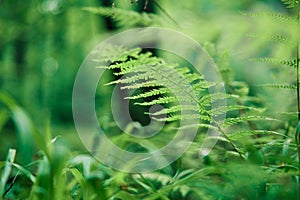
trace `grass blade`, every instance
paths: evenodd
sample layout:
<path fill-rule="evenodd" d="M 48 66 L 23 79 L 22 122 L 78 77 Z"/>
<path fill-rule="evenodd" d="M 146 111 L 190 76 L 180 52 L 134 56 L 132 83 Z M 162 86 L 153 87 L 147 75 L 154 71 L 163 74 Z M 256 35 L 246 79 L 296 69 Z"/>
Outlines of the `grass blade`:
<path fill-rule="evenodd" d="M 12 163 L 14 162 L 16 154 L 16 150 L 14 149 L 9 149 L 8 155 L 7 156 L 6 163 L 1 175 L 0 189 L 1 197 L 4 194 L 5 190 L 5 186 L 9 177 L 10 173 L 11 175 L 12 167 Z"/>

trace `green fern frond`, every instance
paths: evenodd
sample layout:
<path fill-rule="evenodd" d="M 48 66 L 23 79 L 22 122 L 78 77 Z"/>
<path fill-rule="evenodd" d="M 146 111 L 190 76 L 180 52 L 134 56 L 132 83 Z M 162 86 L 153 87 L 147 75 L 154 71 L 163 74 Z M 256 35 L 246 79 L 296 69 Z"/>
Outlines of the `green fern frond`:
<path fill-rule="evenodd" d="M 234 95 L 221 93 L 215 93 L 211 94 L 206 94 L 202 96 L 199 100 L 199 103 L 205 106 L 210 106 L 212 102 L 214 102 L 220 100 L 233 98 L 237 98 L 239 97 L 238 95 Z"/>
<path fill-rule="evenodd" d="M 134 11 L 121 9 L 117 8 L 97 7 L 86 7 L 82 9 L 91 13 L 100 15 L 106 17 L 110 17 L 117 22 L 118 25 L 122 27 L 129 27 L 144 26 L 142 27 L 153 25 L 158 25 L 162 24 L 161 18 L 160 18 L 154 14 L 148 13 L 143 12 L 143 13 L 136 12 Z"/>
<path fill-rule="evenodd" d="M 293 90 L 297 89 L 297 86 L 295 85 L 279 84 L 262 84 L 257 86 L 268 87 L 272 88 L 285 89 L 289 89 Z"/>
<path fill-rule="evenodd" d="M 175 113 L 179 112 L 183 110 L 187 111 L 191 110 L 192 111 L 198 111 L 194 106 L 190 105 L 176 105 L 174 106 L 173 106 L 169 108 L 165 108 L 159 111 L 152 113 L 146 113 L 144 114 L 149 114 L 153 116 L 157 116 L 167 114 Z"/>
<path fill-rule="evenodd" d="M 218 128 L 214 126 L 209 124 L 199 123 L 200 124 L 195 124 L 183 126 L 181 126 L 175 129 L 179 130 L 183 130 L 184 129 L 193 127 L 202 128 L 212 129 L 213 130 L 218 131 Z M 208 120 L 203 120 L 206 121 Z"/>
<path fill-rule="evenodd" d="M 253 146 L 260 148 L 264 147 L 265 148 L 272 148 L 277 147 L 281 149 L 283 147 L 284 143 L 285 142 L 278 142 L 280 141 L 274 142 L 273 141 L 269 143 L 260 144 L 256 144 Z M 296 149 L 297 147 L 297 145 L 292 143 L 290 145 L 289 143 L 289 148 L 293 148 Z M 286 136 L 285 137 L 286 139 Z"/>
<path fill-rule="evenodd" d="M 217 115 L 223 114 L 231 111 L 242 110 L 250 110 L 254 109 L 254 108 L 246 106 L 240 105 L 228 105 L 230 106 L 225 106 L 211 109 L 209 112 L 210 113 L 214 116 Z"/>
<path fill-rule="evenodd" d="M 145 88 L 150 88 L 150 89 L 154 87 L 158 87 L 162 86 L 158 83 L 157 82 L 156 80 L 152 80 L 152 81 L 143 82 L 141 83 L 137 83 L 130 85 L 128 85 L 120 87 L 121 90 L 130 89 L 134 89 L 132 90 L 136 89 Z"/>
<path fill-rule="evenodd" d="M 289 38 L 287 36 L 279 34 L 275 35 L 266 35 L 252 34 L 248 34 L 248 37 L 255 38 L 261 38 L 267 41 L 277 42 L 281 42 L 285 43 L 289 42 Z"/>
<path fill-rule="evenodd" d="M 196 126 L 194 127 L 212 128 L 220 133 L 233 147 L 242 159 L 244 159 L 243 153 L 240 150 L 230 139 L 222 126 L 214 117 L 217 115 L 224 114 L 228 111 L 233 111 L 239 109 L 246 108 L 242 106 L 231 106 L 211 109 L 215 102 L 222 101 L 229 98 L 236 98 L 238 95 L 230 95 L 222 93 L 216 93 L 210 94 L 209 89 L 220 84 L 216 82 L 209 82 L 204 79 L 202 75 L 192 72 L 189 68 L 172 64 L 168 64 L 162 59 L 154 56 L 149 53 L 143 53 L 140 49 L 133 51 L 136 54 L 132 57 L 129 50 L 125 50 L 121 55 L 115 56 L 113 62 L 105 69 L 114 70 L 116 75 L 123 76 L 116 81 L 113 81 L 108 84 L 122 84 L 120 89 L 138 89 L 147 88 L 146 93 L 145 91 L 126 98 L 134 100 L 139 99 L 141 100 L 133 103 L 136 105 L 145 106 L 151 106 L 161 104 L 167 108 L 150 114 L 151 118 L 160 121 L 171 122 L 184 120 L 187 122 L 192 122 L 192 124 L 186 124 L 187 127 Z M 105 60 L 113 60 L 104 55 Z M 240 83 L 236 83 L 238 87 L 243 88 Z M 246 120 L 247 119 L 237 119 L 236 122 Z M 151 97 L 150 101 L 148 97 Z"/>
<path fill-rule="evenodd" d="M 276 135 L 284 137 L 288 137 L 287 136 L 281 133 L 275 131 L 261 130 L 249 130 L 245 131 L 241 131 L 232 133 L 229 137 L 231 138 L 229 139 L 236 140 L 242 137 L 256 135 Z"/>
<path fill-rule="evenodd" d="M 167 97 L 163 97 L 147 102 L 146 101 L 141 103 L 134 103 L 137 105 L 145 106 L 149 106 L 159 104 L 166 104 L 173 103 L 178 101 L 176 97 L 170 96 L 165 96 Z"/>
<path fill-rule="evenodd" d="M 293 8 L 297 6 L 299 1 L 297 0 L 281 0 L 287 7 L 288 8 Z"/>
<path fill-rule="evenodd" d="M 248 13 L 243 13 L 243 15 L 251 17 L 260 17 L 258 18 L 264 17 L 271 18 L 277 21 L 278 22 L 290 22 L 295 23 L 297 22 L 297 18 L 293 16 L 290 16 L 275 12 L 246 12 Z"/>
<path fill-rule="evenodd" d="M 165 94 L 170 93 L 170 90 L 166 88 L 161 88 L 157 89 L 153 89 L 149 91 L 143 92 L 145 93 L 140 93 L 136 95 L 128 97 L 125 97 L 125 99 L 135 100 L 138 99 L 143 99 L 149 97 L 160 95 L 164 95 Z"/>
<path fill-rule="evenodd" d="M 167 117 L 159 118 L 154 117 L 152 118 L 158 121 L 164 121 L 168 122 L 179 121 L 183 119 L 188 120 L 193 120 L 197 119 L 202 120 L 208 122 L 212 121 L 211 120 L 211 118 L 209 116 L 196 114 L 178 114 L 174 115 L 168 115 Z"/>
<path fill-rule="evenodd" d="M 250 59 L 251 61 L 260 62 L 266 63 L 277 64 L 281 64 L 291 67 L 296 68 L 296 60 L 284 60 L 273 58 L 269 58 L 265 57 L 267 58 L 256 58 Z"/>
<path fill-rule="evenodd" d="M 262 116 L 241 116 L 243 117 L 229 118 L 225 119 L 224 125 L 229 126 L 236 124 L 243 123 L 249 121 L 256 121 L 260 120 L 269 121 L 277 121 L 279 120 L 270 117 Z"/>

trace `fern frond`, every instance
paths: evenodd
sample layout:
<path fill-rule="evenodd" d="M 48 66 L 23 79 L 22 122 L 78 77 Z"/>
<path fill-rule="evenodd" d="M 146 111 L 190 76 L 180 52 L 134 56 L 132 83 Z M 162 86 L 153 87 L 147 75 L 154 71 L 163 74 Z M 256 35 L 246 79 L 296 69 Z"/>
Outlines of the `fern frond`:
<path fill-rule="evenodd" d="M 235 132 L 233 133 L 229 136 L 231 138 L 229 139 L 236 140 L 242 137 L 254 135 L 276 135 L 284 137 L 288 137 L 287 136 L 281 133 L 275 131 L 261 130 L 248 130 L 246 131 Z"/>
<path fill-rule="evenodd" d="M 120 87 L 121 90 L 130 89 L 148 88 L 159 87 L 162 85 L 158 84 L 156 80 L 152 80 L 152 81 L 143 82 L 141 83 L 137 83 L 130 85 L 128 85 Z"/>
<path fill-rule="evenodd" d="M 248 34 L 248 37 L 255 38 L 261 38 L 267 41 L 278 42 L 282 42 L 286 43 L 289 42 L 289 38 L 287 36 L 279 34 L 275 35 L 268 35 L 270 34 L 265 35 L 253 34 Z"/>
<path fill-rule="evenodd" d="M 142 27 L 153 25 L 158 25 L 162 24 L 161 18 L 160 18 L 154 14 L 148 13 L 143 12 L 143 13 L 136 12 L 134 11 L 121 9 L 117 8 L 97 7 L 86 7 L 82 9 L 91 13 L 100 15 L 106 17 L 110 17 L 117 22 L 118 25 L 122 27 L 129 27 L 144 26 Z"/>
<path fill-rule="evenodd" d="M 254 109 L 254 108 L 246 106 L 238 105 L 231 105 L 227 106 L 224 106 L 216 108 L 211 109 L 209 112 L 210 113 L 214 116 L 217 115 L 223 114 L 231 111 L 242 110 L 249 110 Z"/>
<path fill-rule="evenodd" d="M 297 6 L 299 1 L 297 0 L 281 0 L 287 7 L 288 8 L 293 8 Z"/>
<path fill-rule="evenodd" d="M 202 124 L 195 124 L 183 126 L 181 126 L 175 129 L 182 130 L 183 130 L 183 129 L 192 127 L 205 128 L 214 130 L 218 131 L 218 128 L 214 126 L 209 124 L 205 124 L 201 123 Z M 208 120 L 203 120 L 206 121 Z"/>
<path fill-rule="evenodd" d="M 126 53 L 127 51 L 127 55 L 129 53 L 127 49 L 128 48 L 126 48 L 122 46 L 118 46 L 118 47 L 114 45 L 106 45 L 101 51 L 97 49 L 93 50 L 92 54 L 96 55 L 101 54 L 101 57 L 93 60 L 96 62 L 105 62 L 103 63 L 111 62 L 111 63 L 115 62 L 119 60 L 119 57 L 123 55 L 122 53 Z M 140 49 L 133 49 L 131 51 L 137 51 Z M 131 56 L 135 56 L 133 52 L 132 52 Z M 126 60 L 125 58 L 124 62 Z M 107 66 L 104 67 L 107 68 Z"/>
<path fill-rule="evenodd" d="M 138 103 L 140 102 L 134 103 L 137 105 L 146 106 L 150 106 L 158 104 L 166 104 L 173 103 L 178 101 L 176 97 L 170 96 L 165 96 L 167 97 L 162 97 L 148 102 L 144 101 L 146 102 Z"/>
<path fill-rule="evenodd" d="M 264 17 L 271 18 L 277 21 L 278 22 L 290 22 L 295 23 L 297 22 L 297 18 L 293 16 L 290 16 L 275 12 L 246 12 L 248 13 L 243 13 L 243 15 L 251 17 L 260 17 L 258 18 Z"/>
<path fill-rule="evenodd" d="M 270 58 L 264 57 L 266 58 L 256 58 L 250 59 L 251 61 L 260 62 L 266 63 L 277 64 L 281 64 L 294 68 L 296 68 L 296 60 L 282 60 L 274 58 Z"/>
<path fill-rule="evenodd" d="M 202 96 L 199 100 L 199 103 L 205 106 L 210 106 L 212 102 L 225 99 L 233 98 L 237 98 L 239 97 L 238 95 L 234 95 L 221 93 L 214 93 L 212 94 L 206 94 Z"/>
<path fill-rule="evenodd" d="M 289 89 L 293 90 L 297 89 L 297 86 L 295 85 L 279 84 L 262 84 L 257 86 L 266 87 L 274 88 L 283 89 Z"/>
<path fill-rule="evenodd" d="M 187 111 L 191 110 L 189 111 L 199 111 L 194 107 L 196 106 L 190 105 L 177 105 L 173 106 L 169 108 L 165 108 L 159 111 L 152 113 L 146 113 L 144 114 L 149 114 L 153 116 L 157 116 L 167 114 L 175 113 L 179 112 L 183 110 Z"/>
<path fill-rule="evenodd" d="M 143 99 L 134 105 L 149 106 L 160 104 L 164 104 L 167 108 L 161 111 L 151 114 L 152 119 L 169 122 L 185 120 L 187 122 L 191 122 L 191 124 L 186 124 L 186 126 L 192 127 L 190 126 L 208 128 L 214 127 L 214 129 L 221 133 L 232 146 L 242 159 L 244 159 L 243 153 L 230 139 L 225 131 L 214 116 L 214 114 L 221 114 L 227 110 L 234 110 L 238 108 L 237 106 L 227 107 L 216 109 L 212 113 L 210 111 L 215 102 L 222 101 L 228 98 L 237 97 L 237 95 L 229 95 L 222 93 L 216 93 L 210 94 L 209 89 L 217 86 L 221 83 L 213 82 L 209 82 L 204 79 L 202 75 L 192 72 L 187 67 L 168 64 L 162 59 L 154 56 L 148 53 L 143 53 L 139 50 L 135 51 L 135 56 L 132 58 L 128 50 L 123 51 L 124 55 L 120 55 L 114 59 L 115 63 L 111 63 L 106 69 L 117 71 L 115 74 L 124 76 L 119 80 L 110 82 L 110 84 L 122 83 L 121 89 L 139 89 L 148 87 L 148 91 L 133 96 L 132 99 Z M 151 97 L 150 101 L 142 98 Z M 118 61 L 118 57 L 122 58 L 123 61 Z M 107 61 L 107 56 L 104 56 Z"/>
<path fill-rule="evenodd" d="M 236 124 L 243 123 L 249 121 L 256 121 L 260 120 L 269 121 L 277 121 L 279 120 L 270 117 L 262 116 L 241 116 L 243 117 L 229 118 L 225 119 L 224 125 L 229 126 Z"/>
<path fill-rule="evenodd" d="M 165 121 L 169 122 L 178 121 L 183 119 L 188 120 L 192 120 L 197 119 L 202 120 L 208 122 L 212 121 L 211 120 L 211 118 L 209 116 L 196 114 L 176 114 L 172 115 L 168 115 L 167 117 L 159 118 L 154 117 L 152 118 L 158 121 Z"/>
<path fill-rule="evenodd" d="M 143 99 L 149 97 L 160 95 L 164 95 L 165 94 L 170 93 L 170 90 L 166 88 L 161 88 L 157 89 L 153 89 L 149 91 L 143 92 L 145 93 L 140 93 L 136 95 L 128 97 L 125 97 L 125 99 L 135 100 L 138 99 Z"/>

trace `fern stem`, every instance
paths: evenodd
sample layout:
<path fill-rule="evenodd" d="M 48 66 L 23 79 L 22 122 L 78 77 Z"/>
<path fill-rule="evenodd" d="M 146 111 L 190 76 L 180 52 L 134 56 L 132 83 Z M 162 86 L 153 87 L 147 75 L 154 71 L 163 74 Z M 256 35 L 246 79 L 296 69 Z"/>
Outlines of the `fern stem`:
<path fill-rule="evenodd" d="M 239 155 L 243 160 L 246 160 L 242 153 L 237 146 L 233 142 L 227 134 L 218 123 L 214 120 L 213 120 L 218 129 L 222 134 L 228 141 L 232 146 L 234 149 Z"/>

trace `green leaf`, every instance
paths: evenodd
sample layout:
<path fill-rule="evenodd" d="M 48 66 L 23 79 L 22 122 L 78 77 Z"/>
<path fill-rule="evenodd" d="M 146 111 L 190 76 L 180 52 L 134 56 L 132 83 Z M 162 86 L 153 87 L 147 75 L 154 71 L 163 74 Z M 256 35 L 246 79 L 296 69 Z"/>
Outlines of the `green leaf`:
<path fill-rule="evenodd" d="M 299 145 L 299 139 L 298 141 L 300 130 L 300 121 L 298 121 L 298 124 L 296 129 L 295 138 L 296 143 Z"/>
<path fill-rule="evenodd" d="M 33 157 L 34 151 L 33 146 L 34 148 L 34 142 L 35 140 L 38 144 L 42 141 L 43 141 L 41 137 L 37 134 L 37 130 L 30 118 L 24 110 L 20 107 L 18 105 L 12 97 L 6 93 L 0 92 L 0 102 L 4 104 L 8 109 L 11 112 L 13 121 L 16 127 L 18 135 L 18 139 L 20 143 L 19 156 L 20 154 L 21 162 L 24 163 L 29 163 Z"/>
<path fill-rule="evenodd" d="M 15 163 L 11 164 L 16 168 L 30 180 L 31 180 L 32 183 L 35 183 L 36 179 L 36 178 L 30 171 L 19 165 Z"/>
<path fill-rule="evenodd" d="M 74 168 L 71 168 L 67 170 L 71 173 L 72 173 L 72 174 L 75 178 L 78 183 L 80 184 L 81 188 L 84 188 L 86 181 L 81 173 L 78 169 Z"/>
<path fill-rule="evenodd" d="M 12 163 L 14 162 L 16 154 L 16 150 L 14 149 L 9 149 L 9 151 L 6 159 L 5 166 L 1 174 L 0 181 L 0 193 L 2 196 L 5 191 L 5 186 L 10 175 L 12 170 Z"/>

